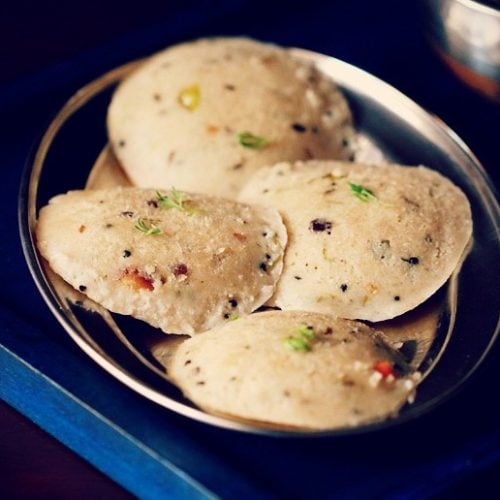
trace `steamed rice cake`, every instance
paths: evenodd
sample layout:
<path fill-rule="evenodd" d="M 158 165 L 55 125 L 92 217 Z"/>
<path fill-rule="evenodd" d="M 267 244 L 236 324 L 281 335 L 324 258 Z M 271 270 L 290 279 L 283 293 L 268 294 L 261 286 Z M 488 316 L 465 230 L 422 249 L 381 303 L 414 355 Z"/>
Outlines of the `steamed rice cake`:
<path fill-rule="evenodd" d="M 281 163 L 257 172 L 242 192 L 239 199 L 279 209 L 287 227 L 289 239 L 286 251 L 284 269 L 271 304 L 287 310 L 294 309 L 331 313 L 343 318 L 379 321 L 390 319 L 412 309 L 427 299 L 443 285 L 458 265 L 472 233 L 472 221 L 469 203 L 460 189 L 437 172 L 424 167 L 407 167 L 396 165 L 373 166 L 329 161 L 310 161 L 291 163 Z"/>
<path fill-rule="evenodd" d="M 170 188 L 173 184 L 179 189 L 233 198 L 256 169 L 279 161 L 318 158 L 348 159 L 351 154 L 349 145 L 353 132 L 348 104 L 332 80 L 320 73 L 311 63 L 292 56 L 287 49 L 243 38 L 212 38 L 173 46 L 151 57 L 137 70 L 122 82 L 115 93 L 109 108 L 107 121 L 110 141 L 116 155 L 133 184 L 138 186 Z"/>
<path fill-rule="evenodd" d="M 167 332 L 193 334 L 210 328 L 237 316 L 247 314 L 259 307 L 272 295 L 277 280 L 281 272 L 286 233 L 279 214 L 273 209 L 255 208 L 228 200 L 176 191 L 166 192 L 136 188 L 116 188 L 107 190 L 75 191 L 55 197 L 40 212 L 36 233 L 38 248 L 53 270 L 74 287 L 111 311 L 133 316 Z"/>

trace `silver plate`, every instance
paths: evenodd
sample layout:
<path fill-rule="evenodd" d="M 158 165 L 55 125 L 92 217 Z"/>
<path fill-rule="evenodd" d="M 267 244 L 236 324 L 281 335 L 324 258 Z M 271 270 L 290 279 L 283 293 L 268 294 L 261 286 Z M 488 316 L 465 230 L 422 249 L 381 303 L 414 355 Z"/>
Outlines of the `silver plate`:
<path fill-rule="evenodd" d="M 24 173 L 19 202 L 20 227 L 24 251 L 31 272 L 40 292 L 52 312 L 79 347 L 110 374 L 143 396 L 175 412 L 210 425 L 241 431 L 281 436 L 342 435 L 377 430 L 414 418 L 431 409 L 454 393 L 475 371 L 491 348 L 499 331 L 498 314 L 500 307 L 495 273 L 499 239 L 499 208 L 484 170 L 466 145 L 447 126 L 392 87 L 364 71 L 336 59 L 300 49 L 294 49 L 295 55 L 315 62 L 320 69 L 335 80 L 345 93 L 353 110 L 357 131 L 362 138 L 363 150 L 360 155 L 374 155 L 401 164 L 424 164 L 446 175 L 466 193 L 472 206 L 474 227 L 474 241 L 459 273 L 455 273 L 447 284 L 420 311 L 440 311 L 440 326 L 421 354 L 419 365 L 426 379 L 420 385 L 415 402 L 403 408 L 398 417 L 365 426 L 327 431 L 307 431 L 270 427 L 263 424 L 235 420 L 205 413 L 184 398 L 178 389 L 167 381 L 162 367 L 151 354 L 152 348 L 163 337 L 157 331 L 138 321 L 111 313 L 84 298 L 51 272 L 37 253 L 33 237 L 37 212 L 53 195 L 84 187 L 95 160 L 101 153 L 106 143 L 105 118 L 110 96 L 117 83 L 131 72 L 140 62 L 134 62 L 111 71 L 78 91 L 59 112 L 42 138 Z"/>

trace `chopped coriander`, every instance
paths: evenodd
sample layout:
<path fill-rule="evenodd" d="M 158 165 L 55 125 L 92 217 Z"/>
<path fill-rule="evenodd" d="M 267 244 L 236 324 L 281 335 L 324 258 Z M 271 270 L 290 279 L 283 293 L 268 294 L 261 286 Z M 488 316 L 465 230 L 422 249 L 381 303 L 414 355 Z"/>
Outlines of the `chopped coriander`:
<path fill-rule="evenodd" d="M 181 89 L 181 90 L 178 96 L 178 100 L 179 104 L 189 111 L 193 111 L 199 106 L 201 97 L 200 90 L 199 86 L 195 84 Z"/>
<path fill-rule="evenodd" d="M 314 331 L 312 327 L 310 326 L 305 325 L 301 324 L 297 329 L 297 332 L 300 336 L 306 340 L 312 340 L 314 337 Z"/>
<path fill-rule="evenodd" d="M 289 337 L 284 341 L 284 345 L 289 348 L 295 350 L 299 352 L 306 352 L 312 349 L 311 345 L 311 341 L 313 340 L 315 335 L 313 327 L 302 324 L 297 327 L 297 335 Z"/>
<path fill-rule="evenodd" d="M 235 313 L 231 313 L 233 314 L 230 314 L 229 319 L 228 317 L 229 321 L 234 321 L 238 319 L 239 319 L 239 315 Z"/>
<path fill-rule="evenodd" d="M 152 222 L 149 220 L 147 221 L 141 218 L 139 218 L 136 222 L 134 226 L 136 229 L 146 234 L 147 235 L 156 235 L 161 234 L 161 230 Z"/>
<path fill-rule="evenodd" d="M 373 193 L 372 191 L 368 189 L 361 185 L 356 184 L 349 181 L 349 186 L 351 190 L 352 193 L 359 199 L 364 202 L 372 201 L 377 200 L 377 198 Z"/>
<path fill-rule="evenodd" d="M 287 347 L 293 350 L 300 352 L 306 352 L 311 350 L 311 347 L 307 341 L 301 338 L 295 337 L 290 337 L 286 339 L 285 338 L 284 345 Z"/>
<path fill-rule="evenodd" d="M 183 193 L 175 189 L 173 186 L 169 195 L 163 195 L 158 191 L 156 192 L 157 196 L 157 202 L 160 209 L 169 209 L 173 208 L 185 213 L 189 216 L 194 215 L 197 211 L 194 209 L 184 206 Z"/>
<path fill-rule="evenodd" d="M 269 142 L 267 138 L 257 136 L 249 132 L 238 133 L 237 137 L 240 144 L 245 147 L 253 149 L 261 149 L 265 147 Z"/>

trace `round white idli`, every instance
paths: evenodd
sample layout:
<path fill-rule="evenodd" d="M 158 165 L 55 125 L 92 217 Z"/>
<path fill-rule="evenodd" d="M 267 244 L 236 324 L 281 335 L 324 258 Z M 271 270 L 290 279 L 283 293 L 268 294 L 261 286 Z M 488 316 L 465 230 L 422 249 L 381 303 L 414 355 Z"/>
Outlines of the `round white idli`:
<path fill-rule="evenodd" d="M 183 190 L 234 198 L 251 174 L 261 166 L 274 164 L 278 161 L 318 158 L 348 159 L 351 154 L 349 144 L 353 132 L 348 104 L 333 82 L 314 68 L 313 64 L 292 56 L 287 49 L 243 38 L 214 38 L 176 45 L 153 56 L 120 84 L 110 104 L 107 121 L 110 140 L 115 153 L 133 184 L 143 187 L 162 187 L 168 189 L 173 185 Z"/>
<path fill-rule="evenodd" d="M 136 188 L 116 188 L 107 190 L 75 191 L 55 197 L 41 210 L 36 230 L 38 248 L 53 270 L 74 287 L 113 312 L 131 315 L 167 332 L 193 334 L 251 312 L 263 304 L 273 293 L 275 284 L 281 272 L 286 233 L 278 213 L 271 209 L 254 208 L 228 200 L 174 191 L 170 193 Z"/>
<path fill-rule="evenodd" d="M 279 210 L 287 227 L 289 239 L 286 252 L 284 270 L 271 303 L 285 309 L 296 309 L 331 313 L 343 318 L 381 321 L 398 316 L 422 303 L 443 285 L 459 263 L 472 232 L 472 221 L 469 203 L 461 190 L 437 172 L 424 167 L 405 167 L 396 165 L 374 166 L 328 161 L 312 161 L 280 164 L 258 171 L 240 195 L 240 200 L 262 204 Z"/>
<path fill-rule="evenodd" d="M 413 393 L 419 374 L 406 375 L 407 368 L 396 351 L 390 348 L 381 335 L 362 323 L 339 319 L 323 314 L 292 311 L 274 311 L 253 314 L 187 340 L 177 347 L 169 361 L 169 376 L 181 389 L 185 395 L 206 411 L 268 424 L 311 429 L 330 429 L 365 424 L 394 415 Z"/>

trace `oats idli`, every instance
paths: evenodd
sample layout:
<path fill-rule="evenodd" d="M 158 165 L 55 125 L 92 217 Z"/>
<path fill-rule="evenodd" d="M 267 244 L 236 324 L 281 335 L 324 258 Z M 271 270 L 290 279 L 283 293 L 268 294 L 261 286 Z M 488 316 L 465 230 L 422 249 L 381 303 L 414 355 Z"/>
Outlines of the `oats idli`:
<path fill-rule="evenodd" d="M 169 362 L 169 376 L 189 398 L 206 411 L 236 418 L 241 418 L 268 424 L 309 429 L 331 429 L 365 424 L 392 416 L 413 395 L 419 373 L 409 374 L 398 353 L 387 344 L 382 336 L 363 323 L 337 319 L 329 315 L 292 311 L 273 311 L 252 314 L 187 340 L 178 346 Z"/>
<path fill-rule="evenodd" d="M 40 211 L 36 234 L 38 248 L 53 270 L 79 291 L 111 311 L 132 316 L 170 333 L 194 334 L 253 311 L 264 303 L 272 294 L 281 270 L 286 233 L 279 214 L 273 209 L 255 208 L 228 200 L 176 191 L 161 191 L 119 187 L 107 190 L 75 191 L 55 197 Z"/>
<path fill-rule="evenodd" d="M 279 210 L 287 227 L 289 239 L 286 252 L 284 270 L 271 304 L 287 310 L 294 309 L 331 313 L 342 318 L 378 321 L 390 319 L 412 309 L 435 293 L 446 281 L 459 263 L 472 233 L 472 221 L 469 203 L 460 189 L 437 172 L 424 167 L 407 167 L 396 165 L 373 166 L 329 161 L 310 161 L 280 164 L 258 171 L 241 194 L 240 200 L 262 204 Z"/>
<path fill-rule="evenodd" d="M 293 56 L 284 48 L 243 38 L 211 38 L 173 46 L 151 57 L 119 85 L 110 103 L 107 120 L 108 131 L 113 150 L 133 184 L 142 187 L 160 187 L 168 189 L 173 185 L 183 190 L 234 198 L 251 174 L 261 166 L 274 164 L 278 161 L 318 158 L 348 159 L 352 153 L 349 145 L 353 132 L 348 104 L 332 80 L 316 70 L 312 63 Z"/>

